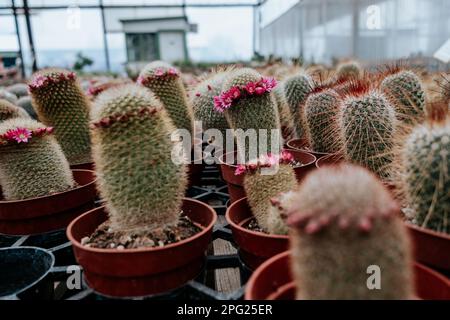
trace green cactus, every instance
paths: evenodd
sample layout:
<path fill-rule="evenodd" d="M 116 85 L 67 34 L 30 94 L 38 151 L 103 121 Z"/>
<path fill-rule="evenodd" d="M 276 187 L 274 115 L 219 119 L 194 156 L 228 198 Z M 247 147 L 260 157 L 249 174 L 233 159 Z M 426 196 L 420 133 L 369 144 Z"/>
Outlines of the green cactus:
<path fill-rule="evenodd" d="M 406 203 L 410 206 L 414 213 L 414 222 L 419 225 L 440 232 L 450 234 L 450 122 L 450 118 L 447 116 L 445 120 L 437 122 L 429 120 L 425 124 L 418 126 L 412 131 L 407 139 L 402 152 L 402 188 L 406 196 Z M 442 107 L 447 108 L 446 104 Z"/>
<path fill-rule="evenodd" d="M 56 140 L 52 134 L 52 128 L 47 128 L 42 124 L 32 119 L 20 118 L 16 118 L 3 121 L 0 125 L 0 179 L 3 190 L 3 195 L 6 200 L 20 200 L 43 196 L 65 191 L 73 188 L 75 184 L 69 164 Z"/>
<path fill-rule="evenodd" d="M 161 61 L 155 61 L 145 66 L 141 72 L 137 81 L 137 83 L 148 88 L 161 100 L 177 129 L 187 129 L 193 137 L 193 128 L 194 128 L 192 107 L 188 103 L 186 90 L 180 77 L 179 71 L 169 64 Z"/>
<path fill-rule="evenodd" d="M 282 85 L 278 85 L 273 89 L 273 94 L 278 111 L 282 133 L 283 138 L 285 141 L 289 141 L 295 137 L 295 130 L 294 119 L 290 109 L 287 103 L 286 98 L 284 95 L 284 90 Z"/>
<path fill-rule="evenodd" d="M 151 91 L 136 85 L 126 85 L 121 87 L 109 89 L 98 96 L 91 112 L 91 122 L 93 146 L 93 154 L 101 197 L 105 200 L 111 223 L 113 229 L 138 233 L 155 228 L 178 223 L 182 202 L 187 186 L 187 166 L 175 164 L 171 158 L 171 152 L 174 144 L 171 140 L 171 134 L 175 129 L 164 107 Z"/>
<path fill-rule="evenodd" d="M 265 160 L 262 156 L 258 162 L 249 162 L 246 167 L 248 168 L 244 178 L 244 187 L 252 213 L 256 219 L 260 227 L 267 232 L 286 234 L 285 229 L 281 228 L 282 222 L 277 217 L 272 215 L 269 221 L 271 209 L 271 204 L 272 198 L 290 190 L 294 189 L 297 185 L 296 175 L 292 166 L 288 161 L 279 164 L 279 167 L 265 168 L 260 164 Z M 277 160 L 279 156 L 270 156 Z M 262 168 L 269 170 L 265 173 Z M 285 151 L 282 155 L 284 158 Z"/>
<path fill-rule="evenodd" d="M 306 100 L 304 111 L 305 127 L 305 135 L 310 144 L 310 148 L 316 152 L 331 153 L 336 153 L 342 151 L 342 140 L 340 137 L 340 131 L 338 122 L 338 118 L 342 102 L 338 94 L 333 89 L 324 89 L 324 90 L 312 93 Z"/>
<path fill-rule="evenodd" d="M 389 179 L 395 144 L 396 121 L 394 109 L 383 95 L 377 91 L 363 89 L 363 91 L 350 93 L 344 100 L 339 117 L 339 125 L 341 129 L 341 135 L 343 138 L 343 146 L 344 156 L 346 160 L 363 166 L 378 174 L 382 179 Z"/>
<path fill-rule="evenodd" d="M 15 118 L 30 118 L 30 117 L 26 111 L 21 108 L 14 105 L 7 100 L 1 99 L 0 100 L 0 122 L 10 119 Z"/>
<path fill-rule="evenodd" d="M 351 78 L 356 79 L 360 78 L 363 74 L 363 71 L 361 65 L 356 61 L 347 61 L 349 62 L 345 62 L 338 65 L 336 73 L 336 77 L 339 79 L 347 79 Z"/>
<path fill-rule="evenodd" d="M 319 299 L 414 299 L 411 252 L 408 233 L 399 215 L 399 208 L 386 187 L 372 174 L 365 169 L 357 166 L 346 164 L 335 167 L 330 166 L 319 169 L 307 176 L 300 186 L 290 210 L 288 222 L 291 229 L 292 267 L 294 279 L 297 284 L 297 298 L 302 300 Z M 379 268 L 379 289 L 369 289 L 368 284 L 375 284 L 369 278 L 373 271 L 369 267 Z"/>
<path fill-rule="evenodd" d="M 220 94 L 224 80 L 226 79 L 228 72 L 221 72 L 219 71 L 196 85 L 190 92 L 190 102 L 193 108 L 195 120 L 202 121 L 203 130 L 205 131 L 209 129 L 218 129 L 222 134 L 224 140 L 226 136 L 226 130 L 230 128 L 224 115 L 214 110 L 214 97 Z"/>
<path fill-rule="evenodd" d="M 305 74 L 300 73 L 287 78 L 283 81 L 282 85 L 284 89 L 284 94 L 288 105 L 292 115 L 293 115 L 294 121 L 296 128 L 297 138 L 304 138 L 305 122 L 303 118 L 303 110 L 306 99 L 308 95 L 313 88 L 313 84 L 312 80 L 309 76 Z"/>
<path fill-rule="evenodd" d="M 229 75 L 224 83 L 221 96 L 215 96 L 215 106 L 219 113 L 223 111 L 230 127 L 235 130 L 241 129 L 244 133 L 250 129 L 256 130 L 256 134 L 258 139 L 258 147 L 265 143 L 267 147 L 260 150 L 257 146 L 250 144 L 246 144 L 244 135 L 236 135 L 238 149 L 241 155 L 245 155 L 246 162 L 254 155 L 258 156 L 270 153 L 274 153 L 278 154 L 281 147 L 281 135 L 279 115 L 273 98 L 270 92 L 276 84 L 273 79 L 264 78 L 255 70 L 248 68 L 242 68 L 234 71 Z M 229 100 L 234 93 L 239 97 L 232 101 L 232 105 L 222 109 L 217 103 L 222 98 L 226 100 L 223 96 L 229 95 Z M 276 137 L 279 145 L 272 150 L 272 129 L 277 133 Z M 264 130 L 265 136 L 261 134 L 260 130 Z M 261 88 L 260 94 L 255 92 Z"/>
<path fill-rule="evenodd" d="M 91 162 L 90 138 L 88 125 L 90 105 L 78 82 L 74 73 L 63 69 L 46 69 L 33 74 L 29 87 L 32 98 L 32 104 L 40 119 L 45 125 L 54 127 L 55 131 L 55 135 L 63 150 L 70 164 L 74 165 Z"/>
<path fill-rule="evenodd" d="M 294 203 L 296 199 L 296 191 L 297 187 L 293 187 L 290 191 L 284 192 L 273 198 L 271 198 L 271 205 L 269 209 L 267 221 L 267 229 L 270 234 L 287 235 L 289 231 L 289 228 L 285 220 L 288 218 L 290 208 Z"/>
<path fill-rule="evenodd" d="M 422 87 L 421 81 L 417 75 L 410 71 L 404 70 L 405 71 L 400 71 L 386 77 L 381 84 L 381 89 L 395 109 L 398 121 L 403 124 L 403 123 L 409 126 L 422 122 L 425 115 L 425 93 Z"/>

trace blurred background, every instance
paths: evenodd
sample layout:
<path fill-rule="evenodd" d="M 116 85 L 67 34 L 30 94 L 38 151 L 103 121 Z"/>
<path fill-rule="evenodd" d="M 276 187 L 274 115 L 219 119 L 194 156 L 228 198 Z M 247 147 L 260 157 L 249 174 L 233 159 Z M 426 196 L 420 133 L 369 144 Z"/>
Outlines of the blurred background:
<path fill-rule="evenodd" d="M 272 60 L 299 61 L 310 64 L 319 63 L 331 65 L 342 59 L 353 57 L 367 64 L 373 64 L 406 57 L 433 70 L 448 70 L 450 55 L 450 1 L 444 0 L 159 0 L 0 0 L 0 47 L 1 67 L 22 73 L 20 66 L 24 65 L 23 72 L 28 76 L 33 69 L 48 66 L 58 66 L 91 72 L 123 74 L 128 71 L 141 68 L 142 64 L 155 59 L 161 59 L 184 66 Z"/>

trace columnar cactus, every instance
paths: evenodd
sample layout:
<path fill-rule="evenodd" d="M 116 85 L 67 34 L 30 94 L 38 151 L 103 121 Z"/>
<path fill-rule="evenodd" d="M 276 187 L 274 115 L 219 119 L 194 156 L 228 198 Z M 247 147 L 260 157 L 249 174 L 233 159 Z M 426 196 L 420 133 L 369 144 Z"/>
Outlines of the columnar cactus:
<path fill-rule="evenodd" d="M 381 83 L 381 89 L 395 109 L 397 118 L 400 122 L 410 126 L 422 122 L 425 115 L 425 93 L 422 87 L 421 81 L 417 75 L 410 71 L 406 70 L 399 70 L 399 71 L 387 76 Z"/>
<path fill-rule="evenodd" d="M 341 134 L 343 138 L 343 152 L 346 160 L 361 165 L 370 169 L 384 179 L 389 178 L 395 143 L 396 122 L 395 111 L 383 94 L 365 85 L 359 86 L 361 83 L 355 83 L 353 87 L 349 90 L 343 102 L 339 117 L 339 125 L 341 129 Z"/>
<path fill-rule="evenodd" d="M 221 94 L 223 82 L 225 81 L 228 72 L 224 71 L 219 71 L 196 85 L 190 92 L 190 101 L 193 108 L 195 120 L 202 121 L 203 130 L 218 129 L 222 134 L 224 140 L 226 136 L 226 130 L 230 128 L 223 113 L 217 112 L 214 107 L 214 97 Z"/>
<path fill-rule="evenodd" d="M 344 62 L 338 65 L 336 73 L 336 78 L 341 79 L 350 78 L 357 79 L 361 77 L 363 73 L 363 71 L 360 64 L 356 61 L 347 61 L 349 62 Z"/>
<path fill-rule="evenodd" d="M 294 138 L 296 134 L 295 129 L 294 118 L 289 107 L 284 94 L 284 90 L 282 85 L 278 85 L 273 89 L 273 94 L 278 111 L 280 119 L 280 123 L 282 132 L 282 136 L 285 141 L 287 141 Z"/>
<path fill-rule="evenodd" d="M 30 118 L 27 112 L 21 108 L 14 105 L 8 101 L 3 99 L 0 99 L 0 122 L 8 119 L 17 118 Z"/>
<path fill-rule="evenodd" d="M 322 168 L 308 175 L 300 186 L 288 218 L 288 223 L 291 228 L 292 268 L 295 281 L 297 285 L 297 299 L 414 299 L 411 255 L 408 235 L 403 223 L 399 217 L 399 208 L 390 193 L 376 177 L 363 168 L 347 164 L 336 167 L 332 166 Z M 379 287 L 372 288 L 368 285 L 376 285 L 376 280 L 370 281 L 370 275 L 378 269 L 379 274 L 373 274 L 374 278 L 379 280 Z"/>
<path fill-rule="evenodd" d="M 289 215 L 289 211 L 291 206 L 295 203 L 296 197 L 296 192 L 297 186 L 286 192 L 281 192 L 278 196 L 271 198 L 271 205 L 269 208 L 267 226 L 268 224 L 268 232 L 271 234 L 283 235 L 287 235 L 289 231 L 289 228 L 286 222 Z"/>
<path fill-rule="evenodd" d="M 177 129 L 187 129 L 193 137 L 194 126 L 193 119 L 193 112 L 191 107 L 188 103 L 187 94 L 178 70 L 169 64 L 161 61 L 155 61 L 144 67 L 137 80 L 137 83 L 148 88 L 161 100 Z"/>
<path fill-rule="evenodd" d="M 271 202 L 272 198 L 277 196 L 281 193 L 289 191 L 293 189 L 297 186 L 297 182 L 295 173 L 291 163 L 293 160 L 291 153 L 284 151 L 279 155 L 270 155 L 262 156 L 258 159 L 253 160 L 244 165 L 237 166 L 236 174 L 240 174 L 245 173 L 244 182 L 244 186 L 252 213 L 256 219 L 260 227 L 267 232 L 276 233 L 286 231 L 279 226 L 281 219 L 276 219 L 273 215 L 269 222 L 269 213 L 271 209 Z M 274 165 L 280 165 L 277 167 Z M 264 169 L 269 171 L 263 171 Z"/>
<path fill-rule="evenodd" d="M 28 87 L 31 94 L 33 106 L 37 113 L 40 121 L 49 126 L 55 127 L 55 135 L 63 150 L 70 164 L 75 165 L 91 162 L 90 138 L 88 125 L 90 105 L 78 82 L 74 73 L 63 69 L 48 69 L 37 72 L 33 75 Z"/>
<path fill-rule="evenodd" d="M 255 130 L 258 138 L 258 144 L 267 143 L 267 150 L 258 150 L 256 156 L 271 153 L 278 153 L 281 145 L 281 136 L 279 116 L 277 110 L 274 99 L 270 93 L 277 83 L 273 78 L 263 78 L 257 71 L 247 68 L 243 68 L 231 72 L 224 84 L 222 89 L 222 93 L 214 98 L 215 109 L 218 112 L 224 113 L 231 128 L 235 130 L 240 129 L 245 132 L 250 129 Z M 237 144 L 238 148 L 243 155 L 245 150 L 245 159 L 248 160 L 248 155 L 253 156 L 253 150 L 256 150 L 256 146 L 250 146 L 245 143 L 245 138 L 241 135 L 237 135 Z M 272 130 L 275 130 L 279 146 L 273 151 L 271 147 L 272 141 Z M 261 134 L 260 130 L 264 130 L 268 140 Z"/>
<path fill-rule="evenodd" d="M 171 140 L 171 135 L 175 128 L 164 107 L 151 91 L 135 85 L 126 85 L 122 87 L 109 89 L 98 96 L 91 112 L 91 127 L 93 143 L 93 154 L 101 197 L 105 200 L 111 223 L 111 228 L 128 232 L 139 232 L 159 227 L 176 224 L 180 215 L 182 201 L 187 185 L 187 175 L 185 166 L 176 164 L 171 158 L 171 152 L 174 144 Z"/>
<path fill-rule="evenodd" d="M 338 119 L 342 102 L 339 95 L 334 90 L 325 88 L 322 90 L 316 90 L 307 98 L 304 109 L 305 129 L 305 135 L 310 144 L 311 149 L 317 152 L 330 153 L 336 153 L 342 151 L 342 141 L 340 134 Z"/>
<path fill-rule="evenodd" d="M 435 108 L 441 108 L 443 116 L 436 119 L 430 119 L 424 124 L 416 127 L 410 134 L 406 141 L 401 155 L 403 184 L 401 189 L 403 190 L 406 197 L 406 203 L 413 210 L 414 222 L 420 226 L 432 229 L 439 232 L 450 234 L 450 122 L 450 118 L 448 114 L 448 108 L 446 104 L 432 106 Z"/>
<path fill-rule="evenodd" d="M 306 99 L 308 95 L 313 88 L 312 80 L 308 75 L 299 73 L 299 74 L 289 77 L 284 80 L 282 85 L 284 89 L 284 94 L 288 105 L 292 115 L 293 115 L 296 128 L 297 137 L 304 138 L 304 130 L 305 125 L 303 117 L 303 110 Z"/>
<path fill-rule="evenodd" d="M 7 200 L 20 200 L 43 196 L 65 191 L 74 187 L 75 183 L 68 163 L 60 147 L 52 133 L 53 129 L 31 119 L 21 118 L 4 120 L 0 125 L 0 179 L 2 186 L 4 198 Z"/>

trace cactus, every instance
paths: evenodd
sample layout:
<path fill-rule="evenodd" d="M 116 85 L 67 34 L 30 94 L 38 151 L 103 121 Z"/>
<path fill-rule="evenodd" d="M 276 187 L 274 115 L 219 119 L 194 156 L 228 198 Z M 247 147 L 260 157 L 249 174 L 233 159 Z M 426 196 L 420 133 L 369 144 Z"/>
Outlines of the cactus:
<path fill-rule="evenodd" d="M 283 223 L 276 217 L 272 216 L 269 222 L 269 214 L 271 210 L 271 199 L 281 193 L 289 191 L 293 189 L 297 186 L 296 176 L 291 163 L 293 159 L 290 153 L 283 151 L 280 156 L 274 155 L 262 156 L 257 160 L 252 160 L 246 165 L 239 165 L 236 173 L 239 174 L 246 172 L 244 179 L 244 186 L 252 213 L 256 219 L 259 226 L 265 231 L 286 234 L 285 230 L 279 225 Z M 262 168 L 270 171 L 263 173 Z M 279 168 L 273 166 L 279 163 Z"/>
<path fill-rule="evenodd" d="M 354 165 L 345 164 L 338 166 L 331 166 L 319 169 L 307 176 L 300 186 L 292 205 L 287 222 L 291 229 L 292 267 L 294 279 L 297 284 L 297 299 L 413 299 L 411 250 L 407 231 L 399 216 L 399 208 L 390 193 L 376 177 L 365 169 Z M 368 287 L 370 274 L 369 266 L 380 267 L 379 279 L 381 288 L 372 291 Z"/>
<path fill-rule="evenodd" d="M 175 164 L 171 158 L 171 152 L 174 144 L 171 140 L 171 134 L 175 129 L 173 124 L 162 104 L 151 91 L 136 85 L 126 85 L 121 87 L 109 89 L 98 96 L 91 112 L 91 126 L 93 145 L 93 154 L 98 180 L 98 186 L 101 196 L 106 202 L 106 207 L 109 213 L 111 228 L 122 231 L 139 232 L 178 223 L 182 202 L 187 186 L 187 175 L 185 166 Z"/>
<path fill-rule="evenodd" d="M 30 118 L 27 112 L 21 108 L 14 105 L 7 100 L 1 99 L 0 100 L 0 122 L 10 119 L 15 118 Z"/>
<path fill-rule="evenodd" d="M 425 115 L 425 94 L 419 77 L 411 71 L 401 70 L 385 77 L 381 84 L 381 89 L 395 109 L 397 117 L 401 124 L 404 124 L 409 127 L 421 122 Z"/>
<path fill-rule="evenodd" d="M 244 68 L 233 71 L 224 83 L 221 94 L 214 98 L 215 108 L 218 112 L 224 112 L 231 129 L 241 129 L 245 132 L 249 129 L 256 130 L 259 145 L 266 142 L 268 146 L 266 150 L 262 149 L 255 152 L 257 146 L 245 144 L 245 138 L 241 135 L 237 135 L 237 144 L 240 155 L 245 154 L 245 160 L 248 161 L 250 156 L 257 156 L 269 153 L 274 153 L 278 154 L 281 144 L 281 136 L 279 116 L 277 110 L 274 99 L 270 93 L 276 85 L 276 81 L 272 78 L 263 78 L 257 71 L 248 68 Z M 277 130 L 277 137 L 279 144 L 278 148 L 272 151 L 272 130 Z M 266 130 L 267 141 L 263 141 L 263 136 L 261 136 L 259 130 Z"/>
<path fill-rule="evenodd" d="M 304 133 L 305 123 L 303 117 L 303 110 L 306 99 L 308 95 L 311 91 L 313 87 L 312 79 L 307 75 L 299 73 L 299 74 L 286 78 L 283 82 L 284 93 L 287 103 L 292 114 L 294 118 L 294 123 L 296 128 L 297 138 L 304 138 L 305 131 Z"/>
<path fill-rule="evenodd" d="M 339 79 L 348 79 L 350 78 L 357 79 L 361 77 L 363 73 L 363 71 L 359 63 L 355 61 L 347 61 L 349 62 L 344 62 L 338 65 L 336 73 L 336 77 Z"/>
<path fill-rule="evenodd" d="M 31 119 L 21 118 L 16 118 L 4 121 L 0 125 L 0 180 L 2 185 L 4 198 L 7 200 L 20 200 L 43 196 L 65 191 L 74 187 L 75 185 L 69 165 L 58 143 L 52 134 L 53 129 Z"/>
<path fill-rule="evenodd" d="M 441 109 L 442 116 L 437 119 L 430 118 L 422 125 L 416 127 L 407 138 L 401 154 L 402 187 L 400 188 L 404 193 L 406 197 L 406 202 L 413 211 L 414 222 L 419 225 L 440 232 L 450 234 L 450 119 L 448 112 L 448 106 L 445 104 L 436 104 L 432 107 Z"/>
<path fill-rule="evenodd" d="M 350 88 L 345 96 L 339 117 L 339 125 L 341 129 L 341 135 L 343 138 L 343 146 L 344 156 L 346 160 L 366 167 L 379 175 L 383 179 L 389 179 L 395 144 L 396 121 L 394 108 L 388 102 L 384 95 L 364 83 L 356 82 Z"/>
<path fill-rule="evenodd" d="M 16 104 L 18 100 L 17 96 L 12 93 L 8 92 L 7 90 L 1 89 L 0 90 L 0 99 L 3 99 L 8 101 L 14 104 Z"/>
<path fill-rule="evenodd" d="M 194 124 L 193 121 L 193 112 L 191 106 L 188 104 L 186 91 L 180 76 L 179 71 L 169 64 L 161 61 L 155 61 L 144 67 L 137 80 L 137 83 L 148 88 L 161 100 L 177 129 L 187 129 L 193 137 Z"/>
<path fill-rule="evenodd" d="M 288 191 L 280 193 L 278 196 L 271 198 L 271 205 L 269 208 L 267 223 L 268 227 L 268 232 L 271 234 L 283 235 L 287 235 L 289 231 L 289 228 L 286 222 L 289 212 L 290 208 L 294 203 L 296 199 L 296 192 L 297 186 Z"/>
<path fill-rule="evenodd" d="M 32 104 L 37 113 L 39 118 L 45 125 L 54 127 L 55 131 L 55 135 L 63 150 L 70 164 L 74 165 L 91 162 L 90 140 L 88 124 L 88 117 L 90 106 L 87 98 L 84 94 L 78 82 L 74 73 L 61 69 L 47 69 L 38 72 L 33 75 L 29 86 L 29 90 L 32 97 Z"/>
<path fill-rule="evenodd" d="M 295 138 L 295 130 L 294 119 L 285 97 L 284 92 L 282 85 L 279 85 L 274 88 L 273 93 L 278 111 L 282 133 L 282 136 L 285 141 Z"/>
<path fill-rule="evenodd" d="M 28 95 L 28 87 L 26 84 L 22 83 L 16 83 L 6 88 L 7 91 L 13 94 L 18 98 L 20 98 Z"/>
<path fill-rule="evenodd" d="M 304 109 L 305 129 L 305 135 L 310 144 L 310 148 L 316 152 L 331 153 L 336 153 L 342 151 L 342 140 L 340 136 L 340 131 L 338 123 L 338 117 L 342 103 L 340 97 L 334 90 L 325 88 L 322 90 L 316 90 L 307 98 Z"/>
<path fill-rule="evenodd" d="M 193 107 L 195 120 L 202 121 L 203 130 L 214 129 L 221 131 L 224 140 L 226 136 L 226 130 L 230 128 L 223 113 L 216 112 L 214 109 L 214 97 L 220 94 L 223 83 L 227 76 L 228 72 L 224 71 L 219 71 L 196 85 L 190 92 L 190 102 Z"/>

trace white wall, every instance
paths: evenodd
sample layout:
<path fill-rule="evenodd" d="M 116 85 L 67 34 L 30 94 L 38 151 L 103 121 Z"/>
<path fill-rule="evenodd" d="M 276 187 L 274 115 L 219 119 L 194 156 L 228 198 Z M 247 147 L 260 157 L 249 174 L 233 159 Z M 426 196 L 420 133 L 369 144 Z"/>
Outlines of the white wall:
<path fill-rule="evenodd" d="M 182 32 L 170 31 L 164 32 L 159 32 L 159 41 L 160 59 L 166 61 L 171 62 L 178 61 L 186 59 L 185 52 L 184 35 Z"/>

